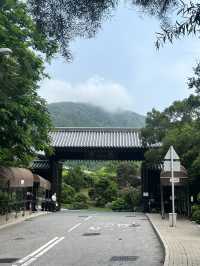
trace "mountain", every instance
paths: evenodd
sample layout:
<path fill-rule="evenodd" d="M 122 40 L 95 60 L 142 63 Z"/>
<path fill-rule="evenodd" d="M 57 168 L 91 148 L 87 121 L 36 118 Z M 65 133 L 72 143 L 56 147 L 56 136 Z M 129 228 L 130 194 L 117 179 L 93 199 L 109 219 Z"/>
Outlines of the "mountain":
<path fill-rule="evenodd" d="M 62 102 L 52 103 L 48 105 L 48 109 L 52 119 L 54 126 L 59 127 L 129 127 L 140 128 L 145 125 L 145 116 L 143 116 L 131 111 L 123 111 L 109 112 L 99 107 L 92 105 L 84 103 Z"/>

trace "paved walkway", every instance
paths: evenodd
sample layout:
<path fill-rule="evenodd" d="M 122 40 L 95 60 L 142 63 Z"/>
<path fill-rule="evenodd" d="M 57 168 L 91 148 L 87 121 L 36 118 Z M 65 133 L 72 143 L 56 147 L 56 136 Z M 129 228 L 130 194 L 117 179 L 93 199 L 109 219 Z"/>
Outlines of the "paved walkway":
<path fill-rule="evenodd" d="M 149 219 L 157 232 L 160 238 L 163 243 L 165 250 L 165 261 L 164 266 L 200 266 L 200 226 L 189 221 L 190 220 L 183 219 L 177 220 L 177 225 L 175 228 L 169 227 L 168 219 L 162 220 L 160 214 L 148 214 Z"/>
<path fill-rule="evenodd" d="M 3 216 L 0 215 L 0 229 L 1 229 L 10 225 L 11 225 L 22 222 L 23 221 L 29 218 L 31 218 L 47 214 L 48 212 L 44 211 L 46 212 L 39 211 L 32 213 L 34 212 L 26 211 L 24 216 L 22 216 L 22 212 L 18 213 L 16 218 L 16 216 L 15 213 L 10 213 L 6 219 L 6 217 L 5 215 Z"/>

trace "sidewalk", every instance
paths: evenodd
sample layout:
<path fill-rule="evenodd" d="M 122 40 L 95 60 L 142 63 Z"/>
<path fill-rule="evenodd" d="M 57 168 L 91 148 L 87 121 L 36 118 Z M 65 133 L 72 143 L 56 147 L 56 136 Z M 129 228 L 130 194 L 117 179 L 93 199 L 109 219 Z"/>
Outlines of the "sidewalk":
<path fill-rule="evenodd" d="M 148 217 L 158 235 L 160 239 L 163 244 L 165 251 L 165 261 L 164 266 L 200 266 L 200 226 L 197 225 L 188 220 L 184 219 L 177 220 L 177 225 L 175 228 L 169 227 L 169 223 L 168 219 L 162 220 L 160 214 L 147 214 Z"/>
<path fill-rule="evenodd" d="M 6 216 L 5 215 L 3 216 L 0 215 L 0 229 L 5 228 L 5 227 L 19 223 L 27 219 L 29 219 L 39 216 L 48 214 L 50 212 L 44 211 L 38 211 L 34 213 L 30 213 L 29 211 L 26 211 L 24 216 L 22 216 L 22 212 L 17 214 L 19 215 L 16 217 L 15 218 L 15 213 L 13 213 L 9 214 L 9 218 L 10 219 L 6 220 Z"/>

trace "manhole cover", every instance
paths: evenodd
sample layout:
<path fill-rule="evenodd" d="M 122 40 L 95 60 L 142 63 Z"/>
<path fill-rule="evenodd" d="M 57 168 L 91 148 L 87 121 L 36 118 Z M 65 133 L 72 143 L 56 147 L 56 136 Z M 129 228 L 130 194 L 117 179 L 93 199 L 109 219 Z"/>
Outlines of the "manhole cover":
<path fill-rule="evenodd" d="M 0 258 L 0 262 L 1 264 L 6 263 L 11 263 L 15 262 L 19 260 L 19 258 Z"/>
<path fill-rule="evenodd" d="M 84 233 L 83 236 L 95 236 L 100 235 L 100 233 Z"/>
<path fill-rule="evenodd" d="M 141 225 L 137 224 L 134 223 L 129 226 L 130 227 L 141 227 L 139 226 Z"/>
<path fill-rule="evenodd" d="M 138 256 L 113 256 L 110 260 L 110 261 L 115 262 L 123 262 L 136 261 L 138 258 Z"/>
<path fill-rule="evenodd" d="M 18 237 L 13 240 L 24 240 L 24 238 L 22 237 Z"/>

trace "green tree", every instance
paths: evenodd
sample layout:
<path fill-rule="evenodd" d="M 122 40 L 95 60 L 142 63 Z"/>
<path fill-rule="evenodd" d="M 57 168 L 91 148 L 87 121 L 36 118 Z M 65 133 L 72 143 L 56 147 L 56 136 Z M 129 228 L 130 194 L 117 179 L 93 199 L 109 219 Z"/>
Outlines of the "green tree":
<path fill-rule="evenodd" d="M 75 194 L 75 190 L 72 186 L 65 184 L 63 184 L 62 189 L 61 198 L 61 202 L 64 203 L 70 204 L 71 203 L 74 201 Z"/>
<path fill-rule="evenodd" d="M 77 166 L 73 168 L 72 168 L 69 170 L 67 175 L 63 176 L 63 181 L 64 183 L 69 185 L 73 187 L 77 192 L 80 191 L 81 188 L 85 187 L 85 175 L 81 168 L 82 167 Z"/>
<path fill-rule="evenodd" d="M 150 149 L 145 155 L 147 162 L 152 165 L 152 164 L 161 163 L 170 145 L 173 145 L 180 156 L 182 164 L 187 168 L 189 175 L 193 181 L 196 185 L 200 182 L 199 178 L 200 168 L 200 138 L 199 134 L 200 126 L 200 97 L 198 87 L 199 89 L 199 77 L 200 73 L 198 70 L 199 64 L 195 70 L 195 77 L 189 79 L 189 88 L 195 88 L 196 93 L 191 95 L 187 98 L 181 101 L 176 101 L 162 112 L 159 112 L 155 110 L 152 110 L 152 113 L 148 113 L 146 127 L 142 132 L 144 141 L 144 143 L 149 144 L 162 143 L 162 146 L 156 150 Z"/>
<path fill-rule="evenodd" d="M 37 30 L 36 26 L 28 12 L 26 5 L 20 1 L 14 0 L 3 0 L 0 4 L 0 33 L 1 47 L 8 47 L 13 50 L 13 55 L 9 58 L 0 55 L 0 119 L 1 123 L 0 132 L 0 165 L 27 165 L 38 150 L 49 150 L 49 145 L 48 132 L 51 126 L 50 120 L 45 102 L 37 95 L 38 83 L 45 76 L 42 54 L 49 58 L 56 52 L 57 48 L 55 44 L 43 34 Z"/>
<path fill-rule="evenodd" d="M 94 189 L 94 197 L 96 201 L 96 205 L 101 207 L 105 206 L 106 203 L 111 202 L 116 198 L 117 194 L 117 184 L 113 181 L 108 178 L 104 177 L 103 177 L 95 184 Z"/>
<path fill-rule="evenodd" d="M 139 172 L 138 165 L 134 163 L 124 162 L 123 162 L 118 165 L 116 170 L 117 172 L 116 176 L 116 180 L 120 188 L 121 187 L 125 187 L 131 185 L 136 187 L 140 185 L 140 181 L 138 178 Z"/>

